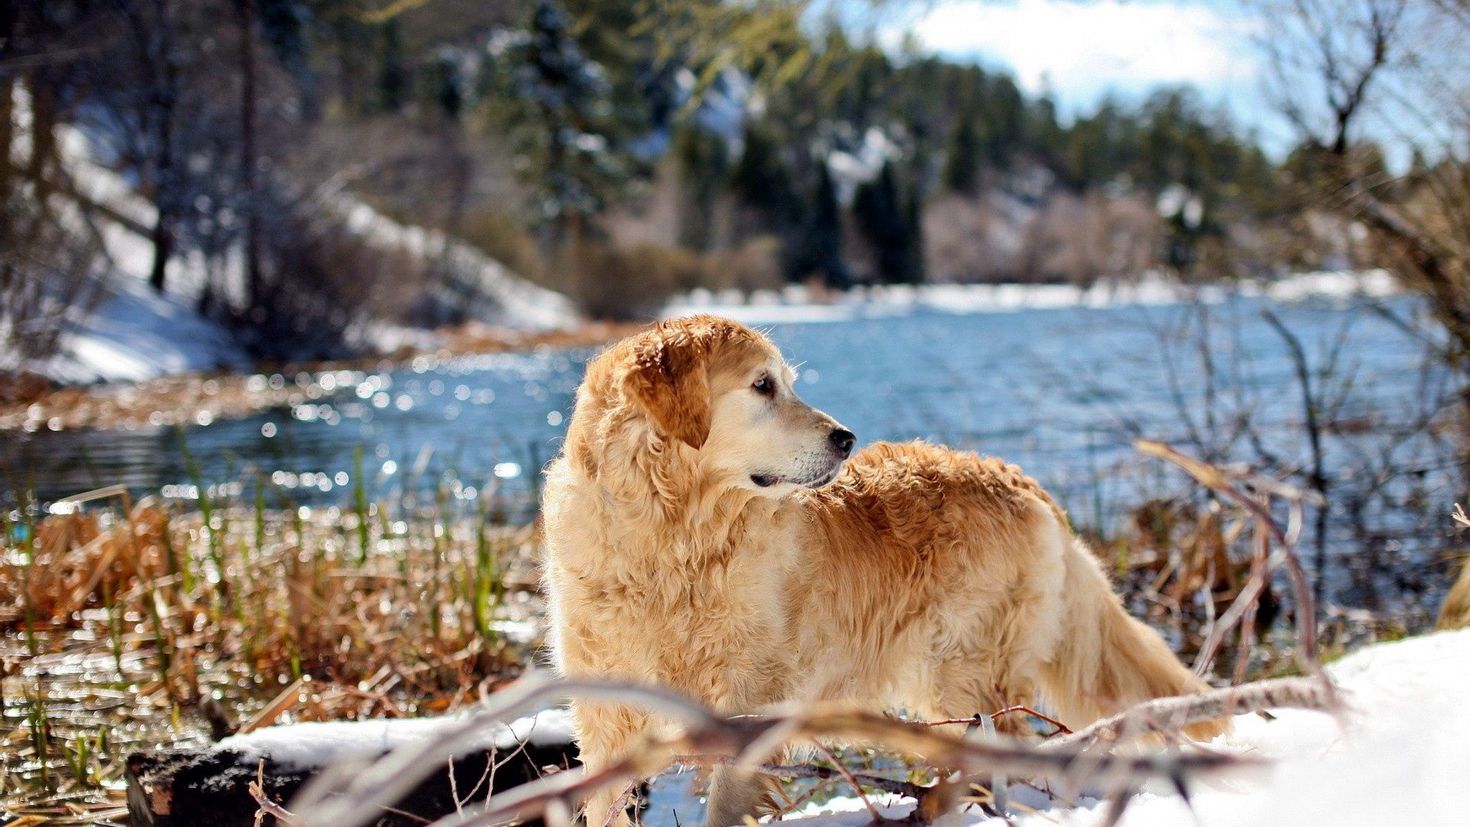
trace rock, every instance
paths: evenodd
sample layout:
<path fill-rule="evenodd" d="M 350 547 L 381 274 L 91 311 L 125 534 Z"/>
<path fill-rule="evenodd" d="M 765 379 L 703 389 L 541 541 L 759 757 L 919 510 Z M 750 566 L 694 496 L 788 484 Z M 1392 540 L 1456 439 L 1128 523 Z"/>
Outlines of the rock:
<path fill-rule="evenodd" d="M 258 808 L 247 787 L 262 773 L 266 794 L 289 808 L 293 795 L 330 762 L 339 758 L 371 758 L 417 739 L 432 737 L 443 721 L 408 720 L 301 724 L 271 728 L 204 747 L 166 749 L 132 754 L 126 764 L 129 818 L 133 827 L 251 827 Z M 554 723 L 537 731 L 517 723 L 488 735 L 484 746 L 454 759 L 452 785 L 448 763 L 396 804 L 375 823 L 383 827 L 419 825 L 454 812 L 456 789 L 462 804 L 483 800 L 486 796 L 540 777 L 550 768 L 565 768 L 579 763 L 568 727 Z M 502 761 L 489 775 L 488 766 Z M 276 819 L 265 817 L 264 824 L 274 824 Z"/>

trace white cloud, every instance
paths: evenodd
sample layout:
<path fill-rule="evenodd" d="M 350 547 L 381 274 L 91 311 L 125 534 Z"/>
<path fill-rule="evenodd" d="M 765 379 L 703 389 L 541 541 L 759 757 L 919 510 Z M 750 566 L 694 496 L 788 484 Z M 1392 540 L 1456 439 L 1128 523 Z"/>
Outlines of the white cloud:
<path fill-rule="evenodd" d="M 1033 94 L 1048 84 L 1066 103 L 1088 105 L 1110 88 L 1131 93 L 1166 83 L 1191 83 L 1207 91 L 1229 96 L 1254 83 L 1256 67 L 1248 37 L 1259 24 L 1254 18 L 1224 13 L 1221 9 L 1194 2 L 1019 0 L 1008 1 L 940 0 L 905 26 L 924 48 L 953 56 L 976 56 L 986 63 L 1003 65 L 1014 71 L 1021 86 Z"/>

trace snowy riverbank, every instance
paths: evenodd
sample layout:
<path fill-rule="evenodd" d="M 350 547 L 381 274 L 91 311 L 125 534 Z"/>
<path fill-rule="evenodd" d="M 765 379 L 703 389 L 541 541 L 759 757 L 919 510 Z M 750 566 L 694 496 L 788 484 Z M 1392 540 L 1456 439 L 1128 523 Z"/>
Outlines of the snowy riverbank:
<path fill-rule="evenodd" d="M 1237 716 L 1232 734 L 1216 741 L 1212 747 L 1270 760 L 1268 769 L 1209 785 L 1195 784 L 1190 806 L 1167 789 L 1151 787 L 1134 796 L 1120 823 L 1123 827 L 1159 827 L 1194 824 L 1209 827 L 1396 825 L 1470 825 L 1464 801 L 1466 779 L 1470 777 L 1470 716 L 1463 702 L 1470 684 L 1470 629 L 1370 646 L 1328 667 L 1349 707 L 1340 721 L 1326 714 L 1293 710 L 1277 710 L 1270 721 L 1255 715 Z M 1012 823 L 1020 827 L 1041 827 L 1059 824 L 1087 827 L 1106 823 L 1106 805 L 1091 799 L 1078 808 L 1059 808 L 1029 789 L 1014 785 L 1013 798 L 1036 809 L 1030 813 L 1016 806 Z M 802 822 L 813 827 L 860 827 L 871 820 L 861 801 L 845 797 L 802 811 Z M 888 815 L 903 816 L 912 802 L 892 799 L 880 802 Z M 971 809 L 954 824 L 1002 823 Z"/>
<path fill-rule="evenodd" d="M 896 285 L 817 294 L 798 284 L 779 291 L 758 291 L 748 296 L 737 292 L 717 293 L 696 289 L 671 301 L 663 315 L 670 318 L 697 313 L 710 313 L 734 318 L 748 324 L 812 323 L 902 315 L 921 310 L 955 314 L 998 313 L 1050 308 L 1096 308 L 1173 305 L 1194 301 L 1216 304 L 1232 296 L 1263 297 L 1278 301 L 1297 301 L 1315 298 L 1340 302 L 1359 296 L 1379 298 L 1395 294 L 1399 289 L 1391 276 L 1383 270 L 1361 272 L 1329 271 L 1296 274 L 1273 282 L 1189 287 L 1156 275 L 1129 282 L 1101 282 L 1087 288 L 1054 284 L 966 284 Z"/>
<path fill-rule="evenodd" d="M 155 207 L 137 193 L 121 175 L 98 161 L 96 148 L 79 128 L 63 127 L 57 131 L 63 162 L 76 193 L 101 208 L 86 226 L 74 206 L 67 205 L 80 234 L 88 226 L 95 229 L 99 252 L 92 275 L 96 301 L 66 309 L 58 351 L 43 360 L 0 367 L 24 369 L 66 386 L 99 382 L 133 382 L 187 373 L 249 371 L 253 360 L 225 326 L 200 314 L 196 308 L 207 278 L 206 265 L 197 255 L 179 256 L 169 264 L 169 293 L 161 295 L 147 285 L 155 249 L 143 231 L 156 221 Z M 323 192 L 320 205 L 373 250 L 418 261 L 434 261 L 463 296 L 471 296 L 474 321 L 503 333 L 542 334 L 579 327 L 582 323 L 569 298 L 521 278 L 499 262 L 434 230 L 398 223 L 345 192 Z M 371 321 L 361 337 L 384 353 L 403 348 L 434 349 L 443 337 L 440 332 Z M 240 261 L 227 260 L 224 289 L 232 294 L 243 291 Z"/>

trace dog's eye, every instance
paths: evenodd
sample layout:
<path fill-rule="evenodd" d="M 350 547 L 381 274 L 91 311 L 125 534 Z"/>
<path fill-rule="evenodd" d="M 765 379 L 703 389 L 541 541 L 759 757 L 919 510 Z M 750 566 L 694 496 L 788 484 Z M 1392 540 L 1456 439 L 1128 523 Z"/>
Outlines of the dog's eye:
<path fill-rule="evenodd" d="M 773 396 L 775 392 L 775 387 L 769 375 L 763 373 L 751 386 L 753 390 L 762 395 L 767 396 Z"/>

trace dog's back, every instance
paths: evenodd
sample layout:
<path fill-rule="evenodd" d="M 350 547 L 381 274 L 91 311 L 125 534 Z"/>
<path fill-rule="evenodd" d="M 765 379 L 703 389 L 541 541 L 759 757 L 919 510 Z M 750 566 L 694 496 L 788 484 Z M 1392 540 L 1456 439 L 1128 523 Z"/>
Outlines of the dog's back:
<path fill-rule="evenodd" d="M 1197 691 L 1206 686 L 1180 664 L 1156 632 L 1128 616 L 1092 554 L 1068 529 L 1065 514 L 1036 482 L 1008 463 L 922 443 L 878 444 L 860 451 L 833 485 L 801 496 L 810 513 L 812 565 L 803 581 L 803 623 L 832 633 L 823 646 L 837 658 L 808 656 L 818 674 L 824 661 L 842 664 L 843 674 L 828 677 L 831 686 L 871 687 L 870 703 L 887 703 L 939 718 L 964 717 L 1045 698 L 1073 728 L 1147 698 Z M 1218 728 L 1207 724 L 1192 730 L 1196 736 L 1212 735 Z"/>

